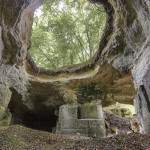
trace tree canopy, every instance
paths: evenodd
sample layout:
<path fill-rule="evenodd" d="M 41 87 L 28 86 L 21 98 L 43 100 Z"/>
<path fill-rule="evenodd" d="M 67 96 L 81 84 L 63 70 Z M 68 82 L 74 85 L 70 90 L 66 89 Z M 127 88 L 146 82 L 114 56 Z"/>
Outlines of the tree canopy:
<path fill-rule="evenodd" d="M 46 1 L 35 13 L 33 25 L 32 38 L 32 44 L 30 52 L 33 58 L 38 65 L 42 67 L 53 69 L 64 66 L 76 64 L 88 61 L 93 56 L 95 52 L 98 48 L 101 35 L 102 35 L 106 20 L 106 14 L 103 7 L 99 5 L 93 4 L 86 0 L 82 0 L 78 1 L 74 0 L 56 0 L 52 1 Z"/>

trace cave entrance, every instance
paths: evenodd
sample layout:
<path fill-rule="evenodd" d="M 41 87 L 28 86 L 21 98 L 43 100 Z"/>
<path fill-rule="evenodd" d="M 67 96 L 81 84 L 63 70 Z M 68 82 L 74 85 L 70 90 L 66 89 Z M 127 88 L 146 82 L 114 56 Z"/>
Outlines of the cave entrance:
<path fill-rule="evenodd" d="M 30 128 L 40 130 L 52 132 L 56 130 L 55 129 L 58 117 L 54 114 L 54 110 L 51 108 L 41 107 L 41 110 L 40 110 L 36 112 L 29 111 L 24 113 L 24 114 L 21 119 L 22 121 L 21 123 L 26 126 Z"/>
<path fill-rule="evenodd" d="M 55 108 L 51 106 L 47 106 L 41 103 L 39 103 L 38 102 L 42 102 L 41 99 L 43 98 L 44 100 L 44 97 L 40 97 L 37 99 L 37 103 L 36 104 L 35 105 L 33 100 L 33 104 L 29 104 L 32 105 L 32 109 L 31 107 L 30 109 L 29 105 L 23 103 L 22 96 L 15 91 L 17 90 L 11 89 L 12 93 L 11 101 L 10 101 L 9 105 L 9 109 L 12 114 L 12 124 L 18 124 L 23 125 L 30 128 L 40 130 L 46 131 L 53 132 L 53 130 L 55 130 L 56 125 L 58 117 L 55 112 L 56 112 L 56 110 Z"/>
<path fill-rule="evenodd" d="M 86 0 L 77 1 L 71 0 L 58 0 L 50 2 L 46 0 L 43 5 L 35 11 L 33 24 L 32 29 L 32 43 L 30 51 L 32 57 L 38 66 L 48 69 L 55 69 L 70 66 L 87 62 L 93 58 L 96 52 L 99 48 L 99 43 L 104 31 L 106 22 L 106 14 L 105 10 L 103 6 L 98 4 L 94 4 Z"/>

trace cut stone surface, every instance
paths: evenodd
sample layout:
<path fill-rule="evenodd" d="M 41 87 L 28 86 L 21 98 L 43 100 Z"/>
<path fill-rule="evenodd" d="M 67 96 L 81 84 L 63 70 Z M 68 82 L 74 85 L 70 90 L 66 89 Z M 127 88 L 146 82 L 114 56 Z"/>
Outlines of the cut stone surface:
<path fill-rule="evenodd" d="M 88 136 L 104 137 L 106 134 L 105 125 L 102 108 L 101 104 L 96 103 L 92 102 L 93 103 L 88 103 L 78 106 L 77 104 L 73 105 L 64 105 L 60 107 L 59 112 L 59 119 L 56 130 L 56 133 L 61 133 L 70 134 L 79 133 L 83 135 Z M 90 115 L 91 114 L 93 115 Z"/>

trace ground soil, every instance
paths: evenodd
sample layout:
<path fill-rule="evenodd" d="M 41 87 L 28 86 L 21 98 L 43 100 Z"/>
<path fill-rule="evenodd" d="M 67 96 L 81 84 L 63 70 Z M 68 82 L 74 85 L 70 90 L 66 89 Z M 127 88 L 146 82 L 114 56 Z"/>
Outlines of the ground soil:
<path fill-rule="evenodd" d="M 104 138 L 92 138 L 84 137 L 80 135 L 62 135 L 54 134 L 47 132 L 30 129 L 22 126 L 16 125 L 14 125 L 7 128 L 0 129 L 0 150 L 149 150 L 150 148 L 150 135 L 143 135 L 136 133 L 135 133 L 116 135 L 112 137 Z"/>

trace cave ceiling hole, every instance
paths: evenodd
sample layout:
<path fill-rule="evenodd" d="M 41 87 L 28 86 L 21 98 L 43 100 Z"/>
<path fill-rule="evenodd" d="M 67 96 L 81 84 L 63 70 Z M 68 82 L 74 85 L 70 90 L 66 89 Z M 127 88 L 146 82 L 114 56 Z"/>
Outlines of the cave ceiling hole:
<path fill-rule="evenodd" d="M 92 3 L 86 0 L 79 1 L 67 0 L 63 0 L 57 1 L 58 0 L 51 2 L 47 1 L 35 11 L 34 15 L 34 19 L 32 29 L 31 47 L 30 52 L 33 59 L 39 67 L 42 67 L 48 69 L 54 69 L 64 67 L 82 63 L 87 62 L 92 59 L 99 47 L 100 40 L 102 36 L 105 27 L 106 21 L 106 14 L 105 10 L 103 6 L 95 3 Z"/>

